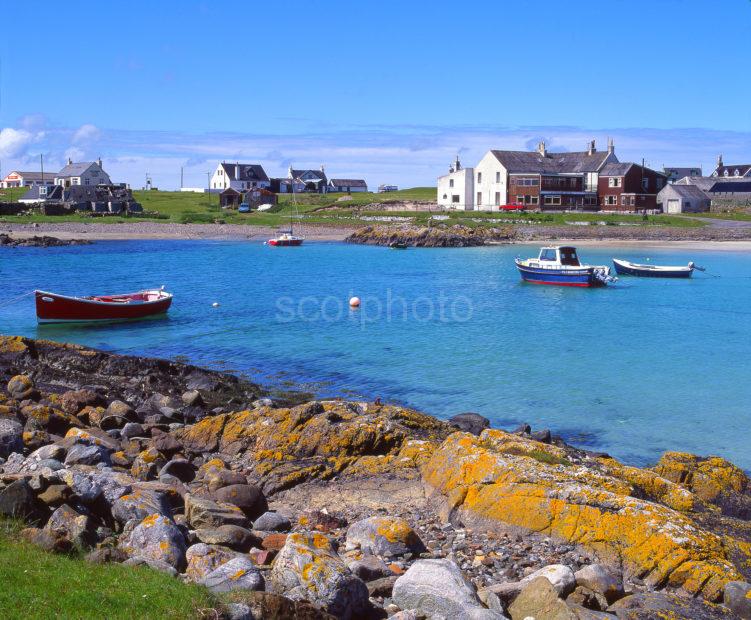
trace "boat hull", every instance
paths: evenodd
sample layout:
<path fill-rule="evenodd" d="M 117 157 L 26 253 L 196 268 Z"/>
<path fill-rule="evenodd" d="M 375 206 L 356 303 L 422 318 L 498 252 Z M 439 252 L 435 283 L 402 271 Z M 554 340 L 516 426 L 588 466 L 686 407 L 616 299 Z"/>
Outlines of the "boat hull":
<path fill-rule="evenodd" d="M 620 275 L 627 275 L 639 277 L 662 278 L 690 278 L 693 272 L 693 268 L 687 267 L 676 267 L 675 269 L 663 268 L 646 268 L 631 264 L 627 264 L 621 261 L 615 260 L 613 261 L 616 272 Z"/>
<path fill-rule="evenodd" d="M 37 320 L 41 323 L 79 323 L 120 321 L 146 318 L 166 313 L 171 306 L 172 295 L 164 293 L 159 293 L 158 298 L 152 301 L 136 301 L 125 303 L 118 303 L 60 295 L 36 290 L 35 295 Z"/>
<path fill-rule="evenodd" d="M 563 286 L 578 287 L 600 287 L 605 286 L 605 283 L 595 276 L 594 268 L 568 269 L 534 268 L 517 263 L 517 267 L 523 281 L 535 284 Z"/>
<path fill-rule="evenodd" d="M 279 247 L 293 247 L 302 245 L 303 241 L 302 239 L 287 240 L 277 239 L 272 239 L 268 241 L 268 245 Z"/>

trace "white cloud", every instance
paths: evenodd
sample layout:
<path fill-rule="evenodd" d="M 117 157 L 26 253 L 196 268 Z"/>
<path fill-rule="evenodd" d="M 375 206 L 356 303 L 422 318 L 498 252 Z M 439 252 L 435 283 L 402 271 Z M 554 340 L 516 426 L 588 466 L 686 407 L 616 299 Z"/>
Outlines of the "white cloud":
<path fill-rule="evenodd" d="M 65 151 L 64 155 L 64 159 L 68 160 L 69 159 L 75 162 L 80 162 L 85 160 L 85 152 L 77 147 L 70 147 Z"/>
<path fill-rule="evenodd" d="M 73 144 L 85 144 L 97 141 L 100 137 L 101 133 L 99 129 L 93 124 L 84 124 L 73 134 L 72 141 Z"/>
<path fill-rule="evenodd" d="M 29 146 L 34 140 L 34 136 L 31 132 L 7 127 L 0 130 L 0 158 L 15 158 L 24 155 Z"/>

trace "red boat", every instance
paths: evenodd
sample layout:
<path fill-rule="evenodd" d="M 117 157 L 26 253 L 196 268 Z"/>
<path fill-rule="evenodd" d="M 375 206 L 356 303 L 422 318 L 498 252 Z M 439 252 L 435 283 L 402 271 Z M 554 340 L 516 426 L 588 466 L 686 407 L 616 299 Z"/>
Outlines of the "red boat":
<path fill-rule="evenodd" d="M 165 313 L 170 307 L 173 295 L 161 289 L 154 289 L 119 295 L 104 295 L 84 297 L 74 297 L 36 290 L 35 294 L 37 319 L 41 323 L 114 321 L 145 318 Z"/>
<path fill-rule="evenodd" d="M 267 243 L 272 246 L 301 246 L 305 238 L 297 236 L 290 233 L 284 233 L 270 240 L 269 239 Z"/>

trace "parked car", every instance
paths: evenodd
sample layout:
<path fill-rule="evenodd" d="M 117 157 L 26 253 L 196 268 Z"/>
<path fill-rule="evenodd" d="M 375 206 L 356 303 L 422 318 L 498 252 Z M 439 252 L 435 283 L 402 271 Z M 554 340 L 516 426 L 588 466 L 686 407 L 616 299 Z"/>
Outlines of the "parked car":
<path fill-rule="evenodd" d="M 523 204 L 513 203 L 511 204 L 500 205 L 499 208 L 500 211 L 523 211 L 527 207 Z"/>
<path fill-rule="evenodd" d="M 240 213 L 249 213 L 251 209 L 248 203 L 243 202 L 239 204 L 238 211 Z"/>

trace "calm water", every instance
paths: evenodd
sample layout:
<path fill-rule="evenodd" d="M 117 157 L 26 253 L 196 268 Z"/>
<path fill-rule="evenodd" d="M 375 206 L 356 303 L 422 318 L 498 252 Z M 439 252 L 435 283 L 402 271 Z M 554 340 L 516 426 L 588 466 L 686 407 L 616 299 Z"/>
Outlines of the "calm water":
<path fill-rule="evenodd" d="M 104 242 L 89 246 L 49 249 L 26 248 L 0 249 L 0 273 L 3 301 L 36 287 L 71 294 L 123 292 L 164 283 L 177 296 L 168 318 L 138 323 L 96 327 L 36 326 L 32 299 L 0 309 L 0 332 L 75 342 L 125 353 L 172 357 L 246 373 L 254 380 L 270 383 L 298 381 L 322 395 L 345 394 L 398 401 L 442 417 L 470 409 L 491 418 L 495 425 L 508 427 L 527 420 L 534 428 L 549 427 L 580 445 L 609 452 L 631 463 L 650 463 L 665 449 L 721 454 L 750 469 L 749 429 L 751 422 L 751 253 L 584 249 L 580 252 L 588 262 L 607 262 L 614 255 L 637 260 L 684 263 L 692 259 L 720 277 L 699 274 L 689 282 L 624 278 L 608 289 L 584 290 L 520 284 L 512 259 L 535 251 L 526 247 L 403 251 L 338 244 L 309 244 L 302 248 L 272 248 L 249 242 L 155 241 L 151 242 Z M 360 311 L 350 311 L 345 301 L 354 293 L 364 299 Z"/>

